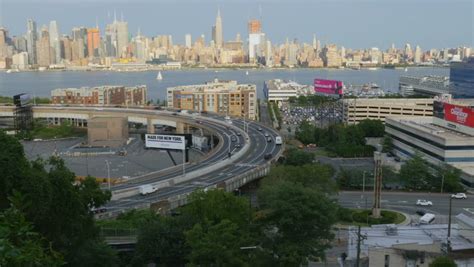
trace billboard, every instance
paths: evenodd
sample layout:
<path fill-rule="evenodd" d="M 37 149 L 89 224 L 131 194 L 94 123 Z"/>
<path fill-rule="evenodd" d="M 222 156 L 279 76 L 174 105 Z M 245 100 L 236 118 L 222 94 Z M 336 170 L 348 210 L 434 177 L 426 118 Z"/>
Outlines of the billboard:
<path fill-rule="evenodd" d="M 315 92 L 320 93 L 328 94 L 341 95 L 343 94 L 343 83 L 342 81 L 332 80 L 319 79 L 315 79 L 314 82 L 314 88 Z"/>
<path fill-rule="evenodd" d="M 186 140 L 185 136 L 175 135 L 168 135 L 150 134 L 146 134 L 145 137 L 145 146 L 148 148 L 172 149 L 181 150 L 185 150 Z"/>
<path fill-rule="evenodd" d="M 30 104 L 31 99 L 30 95 L 22 93 L 23 94 L 14 95 L 13 100 L 15 105 L 19 107 L 22 107 L 27 105 Z"/>
<path fill-rule="evenodd" d="M 444 120 L 456 123 L 461 124 L 468 127 L 474 128 L 474 109 L 469 107 L 450 104 L 448 103 L 444 103 Z"/>

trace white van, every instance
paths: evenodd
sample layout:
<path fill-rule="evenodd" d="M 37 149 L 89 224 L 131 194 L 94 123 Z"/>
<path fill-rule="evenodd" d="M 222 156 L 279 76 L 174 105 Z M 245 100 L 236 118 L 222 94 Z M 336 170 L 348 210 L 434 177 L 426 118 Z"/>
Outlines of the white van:
<path fill-rule="evenodd" d="M 276 136 L 275 139 L 275 144 L 277 145 L 281 145 L 282 143 L 282 137 L 280 136 Z"/>
<path fill-rule="evenodd" d="M 145 185 L 141 185 L 139 188 L 139 192 L 141 195 L 145 195 L 153 193 L 157 191 L 158 189 L 153 186 L 149 184 Z"/>
<path fill-rule="evenodd" d="M 435 215 L 430 213 L 427 213 L 421 217 L 419 221 L 420 224 L 429 224 L 435 220 Z"/>

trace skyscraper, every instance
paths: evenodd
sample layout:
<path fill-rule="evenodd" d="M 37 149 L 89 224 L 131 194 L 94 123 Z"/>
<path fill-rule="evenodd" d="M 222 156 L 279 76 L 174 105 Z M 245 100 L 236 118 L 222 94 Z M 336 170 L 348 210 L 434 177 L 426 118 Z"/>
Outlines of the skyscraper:
<path fill-rule="evenodd" d="M 97 28 L 90 28 L 88 29 L 87 30 L 87 53 L 88 57 L 98 57 L 99 55 L 100 35 L 99 29 Z"/>
<path fill-rule="evenodd" d="M 191 34 L 186 34 L 185 37 L 185 44 L 186 48 L 191 48 L 192 46 L 192 38 Z"/>
<path fill-rule="evenodd" d="M 38 42 L 37 47 L 37 61 L 39 66 L 42 67 L 48 67 L 51 63 L 51 55 L 50 38 L 49 34 L 48 29 L 45 25 L 41 31 L 41 37 Z"/>
<path fill-rule="evenodd" d="M 117 37 L 117 56 L 120 57 L 127 57 L 127 49 L 129 42 L 128 23 L 124 21 L 115 21 Z"/>
<path fill-rule="evenodd" d="M 415 63 L 419 64 L 420 62 L 421 64 L 421 60 L 422 52 L 420 46 L 417 45 L 415 49 L 414 62 Z"/>
<path fill-rule="evenodd" d="M 51 55 L 51 61 L 54 63 L 59 64 L 61 61 L 61 50 L 58 25 L 56 21 L 50 21 L 49 30 L 49 37 L 50 47 L 53 48 L 53 55 Z"/>
<path fill-rule="evenodd" d="M 37 62 L 37 50 L 36 46 L 37 38 L 37 29 L 36 22 L 31 19 L 28 19 L 27 22 L 27 34 L 26 32 L 27 46 L 28 58 L 29 64 L 36 64 Z"/>
<path fill-rule="evenodd" d="M 223 46 L 223 36 L 222 21 L 220 13 L 220 9 L 218 9 L 216 20 L 215 29 L 215 40 L 214 40 L 217 47 L 220 48 Z"/>
<path fill-rule="evenodd" d="M 263 49 L 265 44 L 265 34 L 261 32 L 261 24 L 259 20 L 250 20 L 248 24 L 249 36 L 248 40 L 249 40 L 248 50 L 249 62 L 254 63 L 258 58 L 258 57 L 262 56 Z"/>

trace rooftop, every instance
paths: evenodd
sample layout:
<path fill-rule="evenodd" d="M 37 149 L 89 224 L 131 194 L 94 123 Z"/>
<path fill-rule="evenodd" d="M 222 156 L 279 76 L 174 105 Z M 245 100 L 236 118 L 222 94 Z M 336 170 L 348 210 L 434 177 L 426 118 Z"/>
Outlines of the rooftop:
<path fill-rule="evenodd" d="M 395 230 L 391 231 L 387 231 L 389 225 L 375 225 L 371 227 L 365 227 L 361 229 L 361 234 L 365 235 L 367 239 L 363 241 L 364 246 L 381 247 L 388 248 L 405 244 L 429 245 L 438 242 L 443 243 L 447 241 L 448 231 L 448 224 L 429 224 L 427 225 L 405 226 L 392 226 Z M 474 244 L 461 235 L 460 236 L 459 227 L 457 224 L 451 224 L 451 249 L 454 250 L 474 249 Z"/>
<path fill-rule="evenodd" d="M 433 117 L 411 117 L 407 118 L 406 116 L 397 117 L 399 116 L 391 116 L 387 119 L 393 120 L 411 127 L 427 134 L 427 136 L 434 135 L 440 138 L 445 140 L 466 141 L 466 139 L 472 139 L 473 136 L 469 135 L 446 128 L 433 124 Z"/>

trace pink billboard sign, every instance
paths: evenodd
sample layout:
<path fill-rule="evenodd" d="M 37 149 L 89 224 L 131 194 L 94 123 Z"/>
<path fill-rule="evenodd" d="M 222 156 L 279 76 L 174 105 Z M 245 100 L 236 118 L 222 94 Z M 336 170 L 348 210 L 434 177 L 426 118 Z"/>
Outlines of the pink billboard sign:
<path fill-rule="evenodd" d="M 343 95 L 343 85 L 342 81 L 332 80 L 319 79 L 315 79 L 314 82 L 314 88 L 315 92 L 329 94 Z"/>

